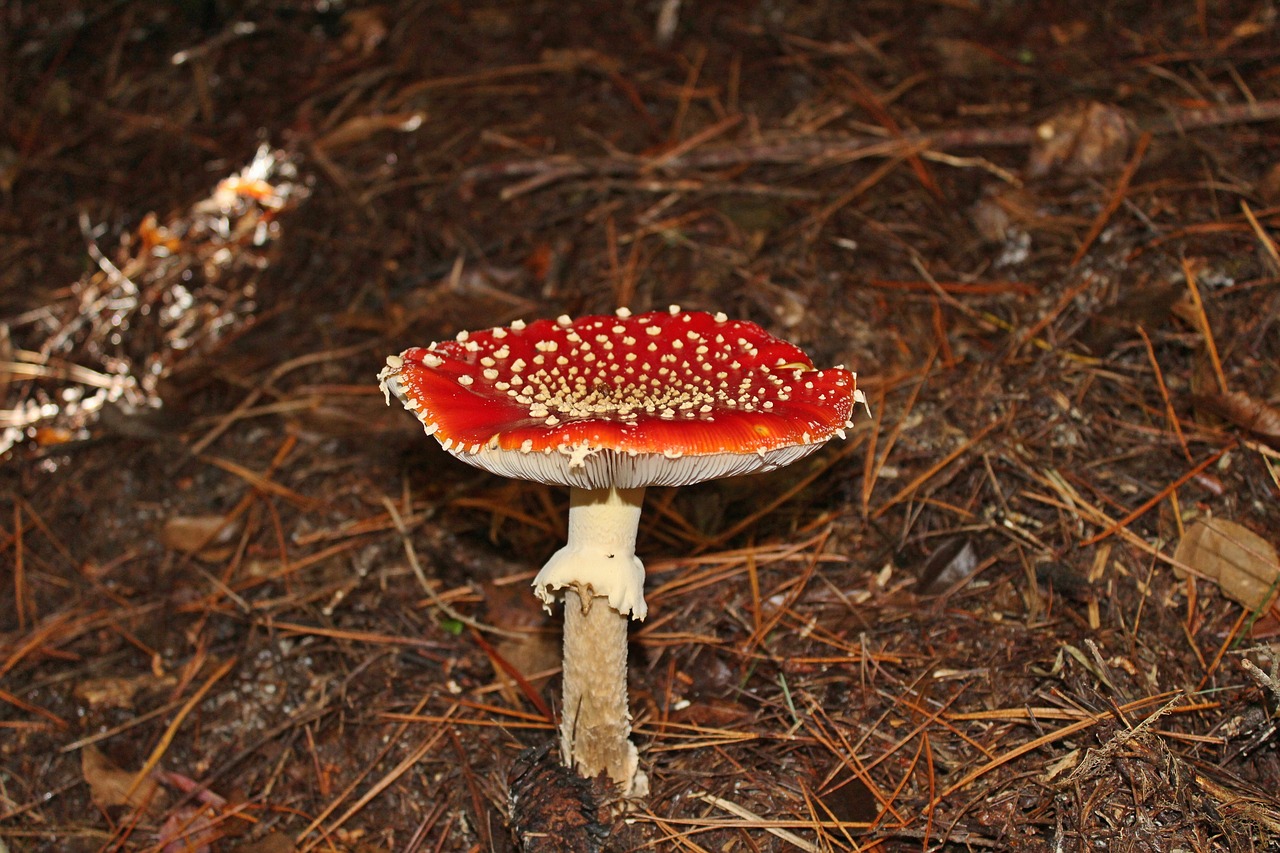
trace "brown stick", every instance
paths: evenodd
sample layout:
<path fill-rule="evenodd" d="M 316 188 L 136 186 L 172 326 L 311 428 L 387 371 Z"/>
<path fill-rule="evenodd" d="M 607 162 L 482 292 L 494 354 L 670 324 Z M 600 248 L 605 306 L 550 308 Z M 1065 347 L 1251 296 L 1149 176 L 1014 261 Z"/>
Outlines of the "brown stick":
<path fill-rule="evenodd" d="M 576 158 L 566 155 L 477 166 L 463 173 L 460 180 L 465 185 L 507 178 L 527 178 L 500 193 L 504 200 L 574 177 L 633 175 L 655 169 L 669 173 L 685 170 L 716 169 L 745 165 L 801 163 L 827 164 L 877 157 L 905 156 L 921 150 L 1029 146 L 1037 137 L 1036 127 L 1007 126 L 992 128 L 960 128 L 931 132 L 904 133 L 891 140 L 872 136 L 819 137 L 788 137 L 761 143 L 735 144 L 692 150 L 674 158 L 664 154 L 655 157 L 623 156 Z M 1137 121 L 1138 130 L 1157 135 L 1168 135 L 1202 128 L 1268 121 L 1280 118 L 1280 98 L 1212 109 L 1179 111 L 1168 116 Z"/>

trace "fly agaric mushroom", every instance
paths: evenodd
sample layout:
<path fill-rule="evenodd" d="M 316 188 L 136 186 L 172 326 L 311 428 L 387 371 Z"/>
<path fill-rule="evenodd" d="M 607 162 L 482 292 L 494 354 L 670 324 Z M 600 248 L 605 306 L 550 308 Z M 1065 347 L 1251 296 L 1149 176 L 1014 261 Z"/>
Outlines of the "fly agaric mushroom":
<path fill-rule="evenodd" d="M 634 550 L 644 490 L 649 486 L 673 486 L 779 468 L 809 455 L 834 436 L 844 437 L 855 402 L 866 402 L 853 373 L 839 368 L 818 371 L 800 348 L 775 338 L 756 324 L 672 306 L 668 311 L 634 315 L 623 307 L 613 316 L 562 317 L 475 332 L 389 357 L 379 377 L 387 398 L 394 394 L 453 456 L 492 473 L 571 488 L 567 544 L 552 556 L 533 581 L 536 593 L 549 608 L 557 591 L 564 591 L 565 611 L 561 744 L 564 763 L 589 778 L 605 772 L 627 796 L 644 796 L 647 787 L 630 734 L 626 687 L 627 618 L 645 619 L 644 569 Z"/>

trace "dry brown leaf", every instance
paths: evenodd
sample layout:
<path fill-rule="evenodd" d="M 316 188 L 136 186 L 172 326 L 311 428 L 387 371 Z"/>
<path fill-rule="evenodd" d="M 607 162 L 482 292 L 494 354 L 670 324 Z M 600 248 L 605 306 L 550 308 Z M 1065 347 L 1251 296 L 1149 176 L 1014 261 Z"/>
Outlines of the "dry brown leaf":
<path fill-rule="evenodd" d="M 91 708 L 132 708 L 135 696 L 142 690 L 152 686 L 171 684 L 176 680 L 171 677 L 160 679 L 149 673 L 131 677 L 107 677 L 87 679 L 77 684 L 73 692 L 76 699 L 87 704 Z"/>
<path fill-rule="evenodd" d="M 486 618 L 490 623 L 514 630 L 527 629 L 528 633 L 518 637 L 505 638 L 495 644 L 495 652 L 527 680 L 559 667 L 561 656 L 559 637 L 554 633 L 535 630 L 548 624 L 544 611 L 530 604 L 526 587 L 521 584 L 501 585 L 486 581 L 483 587 L 486 606 Z M 495 661 L 495 673 L 499 681 L 509 690 L 514 689 L 514 680 Z"/>
<path fill-rule="evenodd" d="M 145 808 L 153 811 L 159 806 L 162 795 L 155 780 L 149 777 L 143 779 L 134 785 L 137 774 L 120 768 L 95 746 L 89 745 L 82 750 L 82 773 L 90 788 L 92 803 L 101 809 L 119 806 L 126 806 L 133 809 Z"/>
<path fill-rule="evenodd" d="M 940 545 L 926 561 L 916 588 L 921 594 L 930 595 L 940 594 L 971 576 L 976 570 L 980 562 L 972 540 L 966 537 L 956 537 Z"/>
<path fill-rule="evenodd" d="M 545 627 L 551 624 L 543 609 L 530 601 L 527 587 L 522 584 L 499 584 L 487 579 L 481 584 L 486 608 L 486 621 L 494 625 L 499 625 L 512 630 L 533 629 Z"/>
<path fill-rule="evenodd" d="M 1066 109 L 1043 123 L 1036 130 L 1037 140 L 1032 149 L 1027 172 L 1033 177 L 1041 177 L 1057 170 L 1069 175 L 1084 176 L 1105 175 L 1120 172 L 1132 143 L 1133 133 L 1128 116 L 1118 107 L 1097 102 L 1090 102 L 1083 105 Z"/>
<path fill-rule="evenodd" d="M 564 71 L 571 72 L 581 69 L 593 69 L 607 74 L 619 72 L 623 64 L 616 58 L 596 49 L 587 47 L 572 47 L 560 49 L 550 48 L 542 50 L 540 57 L 541 61 L 548 64 L 562 66 Z"/>
<path fill-rule="evenodd" d="M 204 515 L 202 516 L 178 516 L 170 518 L 165 522 L 160 534 L 160 541 L 165 547 L 185 553 L 195 553 L 208 551 L 212 545 L 226 545 L 238 532 L 238 523 L 229 523 L 225 516 L 218 515 Z"/>
<path fill-rule="evenodd" d="M 496 644 L 495 651 L 528 681 L 540 675 L 544 678 L 561 664 L 561 651 L 559 637 L 546 634 L 530 634 L 524 637 L 504 639 Z M 505 673 L 499 667 L 496 674 L 501 682 L 509 680 Z"/>
<path fill-rule="evenodd" d="M 1175 560 L 1188 566 L 1200 574 L 1217 582 L 1225 595 L 1254 612 L 1261 612 L 1274 600 L 1280 581 L 1280 559 L 1274 546 L 1247 528 L 1227 520 L 1210 518 L 1197 521 L 1186 531 L 1175 552 Z"/>
<path fill-rule="evenodd" d="M 1234 392 L 1207 394 L 1196 394 L 1192 396 L 1193 404 L 1198 408 L 1207 411 L 1232 423 L 1253 434 L 1266 443 L 1274 447 L 1280 447 L 1280 410 L 1246 393 Z"/>
<path fill-rule="evenodd" d="M 928 44 L 938 61 L 938 72 L 948 79 L 972 79 L 996 73 L 1001 66 L 1001 61 L 990 47 L 978 40 L 945 36 L 932 39 Z"/>

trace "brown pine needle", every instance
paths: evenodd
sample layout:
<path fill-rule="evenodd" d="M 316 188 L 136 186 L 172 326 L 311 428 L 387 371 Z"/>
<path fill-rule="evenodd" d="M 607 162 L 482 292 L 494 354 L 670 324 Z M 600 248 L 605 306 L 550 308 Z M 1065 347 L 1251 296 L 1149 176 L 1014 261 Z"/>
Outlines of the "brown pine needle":
<path fill-rule="evenodd" d="M 1225 394 L 1228 390 L 1228 385 L 1218 352 L 1211 325 L 1207 316 L 1197 281 L 1196 272 L 1190 260 L 1183 258 L 1182 267 L 1193 309 L 1196 313 L 1198 322 L 1220 391 Z"/>
<path fill-rule="evenodd" d="M 329 628 L 271 619 L 267 619 L 262 623 L 268 628 L 289 634 L 321 636 L 353 642 L 394 646 L 411 646 L 423 648 L 436 648 L 437 643 L 423 638 L 392 635 L 383 633 L 348 629 Z"/>
<path fill-rule="evenodd" d="M 4 689 L 0 689 L 0 702 L 7 704 L 24 711 L 42 717 L 59 729 L 64 729 L 68 727 L 68 723 L 52 712 L 42 707 L 26 701 Z M 8 721 L 0 721 L 0 727 L 8 727 Z"/>
<path fill-rule="evenodd" d="M 25 551 L 23 539 L 24 524 L 22 520 L 21 505 L 15 501 L 13 507 L 14 530 L 12 541 L 14 555 L 13 572 L 13 600 L 16 611 L 19 631 L 25 631 L 27 626 L 27 617 L 26 613 L 27 595 L 25 569 Z"/>
<path fill-rule="evenodd" d="M 939 353 L 935 348 L 925 360 L 921 370 L 912 377 L 916 380 L 896 422 L 886 441 L 885 446 L 877 458 L 875 454 L 875 444 L 880 434 L 885 410 L 885 390 L 880 395 L 871 434 L 872 445 L 867 454 L 861 496 L 862 514 L 865 519 L 869 514 L 869 502 L 876 483 L 898 439 L 904 430 L 932 371 Z"/>
<path fill-rule="evenodd" d="M 295 838 L 295 844 L 300 844 L 323 824 L 326 819 L 347 799 L 401 738 L 408 727 L 408 722 L 402 722 L 387 738 L 382 748 L 372 760 L 367 762 L 363 768 L 340 794 L 329 803 Z M 349 809 L 316 839 L 307 844 L 297 853 L 307 853 L 328 840 L 328 836 L 335 831 L 373 797 L 367 792 L 358 804 Z M 423 755 L 443 737 L 447 724 L 443 722 L 424 742 L 413 754 L 421 750 Z M 425 707 L 432 694 L 428 693 L 421 698 L 410 714 L 417 714 Z M 450 721 L 460 706 L 455 701 L 441 719 Z M 387 786 L 379 784 L 374 786 L 379 792 Z"/>
<path fill-rule="evenodd" d="M 756 524 L 761 519 L 765 517 L 803 491 L 838 463 L 850 455 L 861 446 L 862 438 L 860 434 L 856 439 L 849 441 L 836 453 L 826 455 L 823 465 L 817 466 L 789 488 L 757 509 L 748 516 L 712 537 L 700 550 L 720 544 Z"/>
<path fill-rule="evenodd" d="M 1222 456 L 1235 447 L 1236 443 L 1232 442 L 1192 467 L 1137 508 L 1099 533 L 1080 543 L 1080 548 L 1092 545 L 1116 533 L 1120 528 L 1125 528 L 1175 492 L 1180 487 L 1218 461 Z"/>
<path fill-rule="evenodd" d="M 1106 721 L 1114 719 L 1111 713 L 1103 713 L 1076 722 L 1021 744 L 971 771 L 962 778 L 946 788 L 931 801 L 931 807 L 935 807 L 952 794 L 963 789 L 973 782 L 995 769 L 1039 748 L 1066 738 Z M 1123 714 L 1150 704 L 1158 697 L 1145 697 L 1119 707 L 1117 710 Z M 1172 697 L 1175 701 L 1181 691 L 1174 691 L 1157 698 L 1168 700 Z"/>
<path fill-rule="evenodd" d="M 693 796 L 745 820 L 744 826 L 758 828 L 778 838 L 807 853 L 823 853 L 821 848 L 782 827 L 782 823 L 802 827 L 820 825 L 816 823 L 811 824 L 801 821 L 783 821 L 766 820 L 740 805 L 709 793 L 693 794 Z"/>
<path fill-rule="evenodd" d="M 450 729 L 448 725 L 442 723 L 432 734 L 373 785 L 343 813 L 320 833 L 319 837 L 302 849 L 299 853 L 307 853 L 326 841 L 349 820 L 420 761 Z M 316 825 L 314 821 L 312 826 L 299 835 L 298 842 Z"/>
<path fill-rule="evenodd" d="M 849 740 L 845 731 L 831 720 L 826 710 L 810 696 L 807 696 L 809 713 L 806 719 L 806 727 L 812 731 L 815 738 L 833 755 L 839 759 L 841 768 L 845 769 L 851 776 L 861 782 L 879 805 L 882 811 L 900 822 L 905 822 L 905 817 L 894 807 L 893 796 L 885 794 L 875 782 L 868 768 L 858 755 L 858 751 Z M 834 770 L 828 776 L 828 781 L 838 771 Z"/>
<path fill-rule="evenodd" d="M 1182 431 L 1179 419 L 1173 407 L 1160 365 L 1157 359 L 1149 336 L 1143 326 L 1139 323 L 1137 330 L 1143 341 L 1151 364 L 1158 388 L 1165 406 L 1166 414 L 1170 427 L 1175 433 L 1184 454 L 1188 462 L 1194 462 L 1185 437 Z"/>
<path fill-rule="evenodd" d="M 205 461 L 240 478 L 253 488 L 263 493 L 276 495 L 301 508 L 308 509 L 315 509 L 322 506 L 322 502 L 302 495 L 293 490 L 274 481 L 263 475 L 233 461 L 216 457 L 200 457 Z"/>
<path fill-rule="evenodd" d="M 1004 423 L 1003 418 L 989 424 L 923 472 L 901 489 L 891 498 L 873 513 L 872 518 L 878 518 L 893 506 L 914 494 L 919 488 L 958 458 L 966 453 L 996 427 Z"/>
<path fill-rule="evenodd" d="M 1275 241 L 1265 229 L 1261 226 L 1248 203 L 1242 200 L 1241 207 L 1244 215 L 1255 234 L 1275 266 L 1276 270 L 1280 271 L 1280 252 Z"/>
<path fill-rule="evenodd" d="M 122 800 L 126 802 L 130 801 L 140 785 L 156 767 L 167 751 L 182 724 L 213 686 L 230 672 L 237 662 L 237 658 L 229 658 L 216 669 L 187 701 L 177 713 L 153 748 L 147 760 L 134 778 Z"/>
<path fill-rule="evenodd" d="M 1108 203 L 1095 219 L 1077 251 L 1069 263 L 1071 267 L 1076 267 L 1087 253 L 1110 219 L 1123 203 L 1133 177 L 1141 163 L 1152 138 L 1151 132 L 1144 132 L 1137 141 L 1134 152 L 1119 179 Z"/>

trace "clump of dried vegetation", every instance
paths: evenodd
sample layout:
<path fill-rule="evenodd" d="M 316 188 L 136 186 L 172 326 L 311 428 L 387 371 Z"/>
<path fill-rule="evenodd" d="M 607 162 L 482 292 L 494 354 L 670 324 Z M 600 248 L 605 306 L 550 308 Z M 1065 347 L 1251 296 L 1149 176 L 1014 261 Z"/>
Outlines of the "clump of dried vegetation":
<path fill-rule="evenodd" d="M 0 7 L 0 644 L 0 849 L 217 851 L 876 850 L 1270 850 L 1280 843 L 1278 532 L 1280 528 L 1280 87 L 1275 12 L 1268 3 L 1056 4 L 834 2 L 377 4 L 202 0 L 178 4 L 16 0 Z M 647 800 L 619 815 L 607 787 L 565 775 L 552 752 L 557 651 L 554 622 L 534 609 L 527 583 L 562 535 L 566 498 L 555 489 L 500 481 L 450 460 L 380 398 L 374 377 L 386 353 L 516 318 L 671 304 L 749 318 L 805 347 L 817 362 L 855 366 L 874 413 L 845 441 L 784 472 L 649 495 L 640 546 L 650 571 L 650 619 L 632 633 L 636 738 L 653 787 Z"/>

